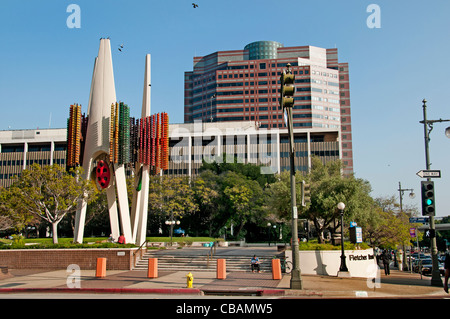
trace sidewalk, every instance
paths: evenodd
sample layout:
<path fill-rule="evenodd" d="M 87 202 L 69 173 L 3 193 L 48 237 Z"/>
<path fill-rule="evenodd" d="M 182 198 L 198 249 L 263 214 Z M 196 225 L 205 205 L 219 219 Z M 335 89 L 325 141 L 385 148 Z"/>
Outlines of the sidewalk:
<path fill-rule="evenodd" d="M 158 278 L 148 279 L 146 270 L 118 271 L 108 270 L 106 276 L 102 278 L 95 277 L 95 271 L 81 270 L 78 282 L 69 281 L 74 276 L 73 272 L 62 270 L 47 271 L 43 270 L 12 270 L 5 274 L 0 274 L 0 300 L 3 294 L 39 292 L 44 293 L 117 293 L 162 294 L 180 294 L 196 296 L 229 295 L 242 296 L 248 295 L 259 296 L 278 296 L 282 298 L 441 298 L 450 297 L 439 287 L 431 287 L 430 278 L 425 276 L 421 279 L 419 274 L 398 271 L 393 269 L 390 276 L 381 275 L 379 284 L 374 287 L 374 283 L 364 278 L 341 278 L 330 276 L 302 275 L 303 290 L 290 290 L 290 275 L 284 275 L 281 280 L 272 280 L 272 273 L 261 273 L 241 272 L 227 273 L 226 280 L 216 279 L 216 271 L 192 271 L 194 278 L 193 288 L 186 288 L 186 271 L 160 272 Z"/>

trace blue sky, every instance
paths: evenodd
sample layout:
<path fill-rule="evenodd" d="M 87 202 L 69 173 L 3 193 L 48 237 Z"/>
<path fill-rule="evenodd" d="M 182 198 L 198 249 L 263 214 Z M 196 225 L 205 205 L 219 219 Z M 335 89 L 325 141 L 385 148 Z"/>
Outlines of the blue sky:
<path fill-rule="evenodd" d="M 402 188 L 413 188 L 417 195 L 413 201 L 405 194 L 404 205 L 420 205 L 420 178 L 415 174 L 425 166 L 422 114 L 422 99 L 428 99 L 428 119 L 450 119 L 450 58 L 450 2 L 446 0 L 417 1 L 391 0 L 323 0 L 311 1 L 289 0 L 194 0 L 199 6 L 193 9 L 191 0 L 139 1 L 23 0 L 0 0 L 0 130 L 31 128 L 65 128 L 70 103 L 80 103 L 86 111 L 93 65 L 101 37 L 111 37 L 117 98 L 131 106 L 133 116 L 139 117 L 142 100 L 145 54 L 152 54 L 152 113 L 168 111 L 171 123 L 183 123 L 184 72 L 192 69 L 193 58 L 217 51 L 243 49 L 246 44 L 261 40 L 279 41 L 286 46 L 310 45 L 328 48 L 338 47 L 340 62 L 349 62 L 353 133 L 354 169 L 356 176 L 368 180 L 373 188 L 373 196 L 398 196 L 398 183 L 402 182 Z M 431 134 L 430 153 L 432 168 L 442 170 L 442 179 L 435 179 L 436 189 L 437 217 L 450 215 L 450 141 L 443 133 L 449 123 L 436 123 Z M 372 2 L 381 8 L 381 28 L 368 28 L 366 21 L 370 14 L 366 9 Z M 81 8 L 81 28 L 68 28 L 66 22 L 70 14 L 66 9 L 72 2 Z M 120 53 L 116 48 L 123 43 L 125 49 Z"/>

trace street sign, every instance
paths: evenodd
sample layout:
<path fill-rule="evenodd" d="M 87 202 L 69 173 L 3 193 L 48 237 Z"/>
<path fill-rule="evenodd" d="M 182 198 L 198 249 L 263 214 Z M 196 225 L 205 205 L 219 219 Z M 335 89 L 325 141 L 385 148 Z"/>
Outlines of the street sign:
<path fill-rule="evenodd" d="M 409 218 L 409 222 L 412 223 L 427 223 L 429 222 L 429 218 L 427 217 L 411 217 L 413 218 Z"/>
<path fill-rule="evenodd" d="M 441 171 L 439 170 L 421 170 L 415 174 L 422 178 L 441 178 Z"/>

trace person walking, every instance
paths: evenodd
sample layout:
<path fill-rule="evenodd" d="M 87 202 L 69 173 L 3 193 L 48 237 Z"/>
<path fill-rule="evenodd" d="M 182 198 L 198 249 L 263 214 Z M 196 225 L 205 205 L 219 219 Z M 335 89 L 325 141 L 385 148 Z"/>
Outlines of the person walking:
<path fill-rule="evenodd" d="M 444 267 L 445 271 L 444 276 L 444 290 L 447 294 L 449 292 L 448 289 L 448 282 L 450 275 L 450 254 L 448 251 L 445 255 Z"/>
<path fill-rule="evenodd" d="M 386 250 L 385 249 L 382 255 L 382 260 L 385 272 L 385 275 L 390 275 L 390 269 L 389 265 L 391 257 L 390 256 L 389 252 Z"/>

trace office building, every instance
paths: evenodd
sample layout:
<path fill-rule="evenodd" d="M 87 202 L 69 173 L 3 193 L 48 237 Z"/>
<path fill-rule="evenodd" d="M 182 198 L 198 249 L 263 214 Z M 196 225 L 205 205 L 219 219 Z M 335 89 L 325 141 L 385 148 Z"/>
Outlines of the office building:
<path fill-rule="evenodd" d="M 327 49 L 311 46 L 284 47 L 281 43 L 270 41 L 258 41 L 246 45 L 243 50 L 220 51 L 204 56 L 194 58 L 192 71 L 185 72 L 185 94 L 184 123 L 193 123 L 197 121 L 218 123 L 223 122 L 250 121 L 260 128 L 277 129 L 285 128 L 285 120 L 279 105 L 280 76 L 289 62 L 295 77 L 296 92 L 294 97 L 293 122 L 294 128 L 334 129 L 340 131 L 339 140 L 342 151 L 341 158 L 345 167 L 344 173 L 353 173 L 352 141 L 348 63 L 338 62 L 338 49 Z"/>
<path fill-rule="evenodd" d="M 287 128 L 266 129 L 259 127 L 252 121 L 238 122 L 214 123 L 200 122 L 169 125 L 169 168 L 163 173 L 172 176 L 196 176 L 203 161 L 221 161 L 224 153 L 231 159 L 236 158 L 238 162 L 263 165 L 262 173 L 276 173 L 289 169 L 289 140 Z M 12 178 L 35 163 L 43 166 L 55 164 L 66 166 L 67 136 L 67 129 L 31 129 L 29 130 L 18 130 L 0 131 L 0 187 L 8 187 L 12 182 Z M 296 170 L 307 172 L 311 166 L 311 156 L 317 156 L 325 162 L 341 158 L 340 130 L 334 128 L 295 128 L 295 162 Z M 127 175 L 132 174 L 132 170 L 127 169 Z"/>

